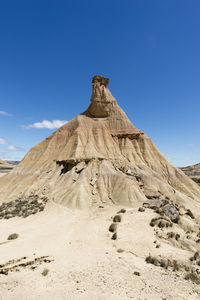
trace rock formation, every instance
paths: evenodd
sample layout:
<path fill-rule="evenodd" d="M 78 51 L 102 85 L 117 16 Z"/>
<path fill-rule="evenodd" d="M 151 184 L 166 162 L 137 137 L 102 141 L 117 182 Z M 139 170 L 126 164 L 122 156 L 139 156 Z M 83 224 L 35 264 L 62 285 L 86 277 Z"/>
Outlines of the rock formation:
<path fill-rule="evenodd" d="M 194 181 L 198 184 L 200 185 L 200 163 L 197 164 L 181 168 L 180 169 Z"/>
<path fill-rule="evenodd" d="M 66 295 L 71 299 L 147 299 L 151 300 L 170 299 L 200 299 L 200 187 L 181 171 L 170 164 L 157 149 L 148 136 L 139 130 L 130 122 L 113 97 L 107 87 L 109 80 L 101 76 L 94 76 L 93 81 L 93 90 L 90 105 L 86 111 L 76 117 L 29 151 L 22 161 L 10 173 L 0 177 L 0 234 L 0 294 L 3 299 L 66 299 Z M 72 208 L 86 208 L 77 210 Z"/>
<path fill-rule="evenodd" d="M 45 197 L 55 202 L 73 208 L 87 208 L 94 205 L 109 204 L 122 205 L 132 207 L 137 206 L 151 199 L 176 203 L 184 206 L 187 202 L 187 207 L 194 211 L 199 206 L 200 196 L 200 188 L 181 171 L 168 162 L 158 150 L 149 137 L 133 125 L 124 112 L 119 106 L 107 87 L 109 79 L 99 76 L 94 76 L 92 83 L 92 91 L 91 104 L 85 112 L 80 114 L 30 150 L 21 162 L 17 165 L 13 171 L 0 179 L 0 188 L 1 202 L 14 201 L 22 197 L 37 195 L 37 197 Z"/>

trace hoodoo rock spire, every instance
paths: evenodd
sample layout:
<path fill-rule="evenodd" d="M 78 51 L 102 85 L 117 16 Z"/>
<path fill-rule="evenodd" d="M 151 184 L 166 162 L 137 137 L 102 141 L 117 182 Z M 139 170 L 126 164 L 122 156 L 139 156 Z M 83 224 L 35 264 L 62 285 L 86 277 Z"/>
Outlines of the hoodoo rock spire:
<path fill-rule="evenodd" d="M 91 103 L 86 111 L 80 114 L 30 150 L 18 166 L 10 173 L 0 178 L 0 193 L 2 202 L 15 200 L 21 197 L 28 197 L 35 194 L 39 197 L 47 197 L 49 201 L 53 201 L 69 207 L 78 208 L 86 208 L 103 203 L 107 205 L 124 205 L 132 207 L 146 201 L 152 197 L 162 200 L 167 199 L 174 202 L 184 203 L 186 201 L 191 202 L 192 209 L 195 211 L 200 197 L 200 188 L 182 172 L 169 163 L 159 151 L 148 136 L 134 126 L 120 107 L 108 88 L 109 79 L 102 76 L 97 75 L 92 78 L 92 90 Z"/>

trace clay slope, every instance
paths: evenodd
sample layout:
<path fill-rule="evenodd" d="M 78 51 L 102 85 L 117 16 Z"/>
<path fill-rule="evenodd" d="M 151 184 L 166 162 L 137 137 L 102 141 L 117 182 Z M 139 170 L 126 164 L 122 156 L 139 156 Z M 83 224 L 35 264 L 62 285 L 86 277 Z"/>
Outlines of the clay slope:
<path fill-rule="evenodd" d="M 148 136 L 139 130 L 132 124 L 119 106 L 107 87 L 108 80 L 100 76 L 94 76 L 93 81 L 93 91 L 89 108 L 83 113 L 77 116 L 39 144 L 32 148 L 20 163 L 12 172 L 0 179 L 0 189 L 1 201 L 5 202 L 35 195 L 40 198 L 44 196 L 55 202 L 69 207 L 80 208 L 85 208 L 103 203 L 129 206 L 134 207 L 150 198 L 156 198 L 161 200 L 168 199 L 180 205 L 184 205 L 196 211 L 199 206 L 200 188 L 182 172 L 169 163 L 158 150 Z"/>

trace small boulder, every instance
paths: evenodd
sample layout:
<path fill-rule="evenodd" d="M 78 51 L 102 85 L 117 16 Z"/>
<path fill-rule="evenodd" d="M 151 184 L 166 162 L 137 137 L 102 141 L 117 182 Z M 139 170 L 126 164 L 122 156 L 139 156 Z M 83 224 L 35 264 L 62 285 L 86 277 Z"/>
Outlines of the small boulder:
<path fill-rule="evenodd" d="M 152 198 L 156 199 L 160 197 L 160 193 L 155 189 L 151 188 L 145 188 L 144 191 L 145 196 L 149 199 L 153 199 Z"/>
<path fill-rule="evenodd" d="M 166 205 L 163 209 L 163 210 L 166 216 L 168 216 L 172 222 L 177 223 L 180 217 L 180 216 L 177 209 L 176 208 L 173 204 L 170 204 Z"/>

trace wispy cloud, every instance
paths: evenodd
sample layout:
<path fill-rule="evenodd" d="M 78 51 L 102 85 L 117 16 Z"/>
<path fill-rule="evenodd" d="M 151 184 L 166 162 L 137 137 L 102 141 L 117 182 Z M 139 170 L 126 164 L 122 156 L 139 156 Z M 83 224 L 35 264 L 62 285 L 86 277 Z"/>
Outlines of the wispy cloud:
<path fill-rule="evenodd" d="M 23 148 L 19 147 L 16 146 L 2 138 L 0 138 L 0 145 L 4 145 L 4 149 L 7 151 L 25 151 Z"/>
<path fill-rule="evenodd" d="M 12 115 L 4 111 L 1 111 L 0 109 L 0 115 L 7 116 L 12 116 Z"/>
<path fill-rule="evenodd" d="M 43 120 L 42 122 L 37 122 L 26 126 L 22 126 L 23 128 L 28 129 L 34 128 L 41 129 L 56 129 L 62 126 L 68 122 L 65 120 L 55 120 L 51 121 L 47 120 Z"/>
<path fill-rule="evenodd" d="M 0 145 L 5 145 L 9 143 L 2 138 L 0 138 Z"/>
<path fill-rule="evenodd" d="M 9 144 L 8 145 L 6 148 L 7 151 L 18 151 L 23 152 L 26 150 L 24 148 L 13 145 L 11 143 Z"/>

